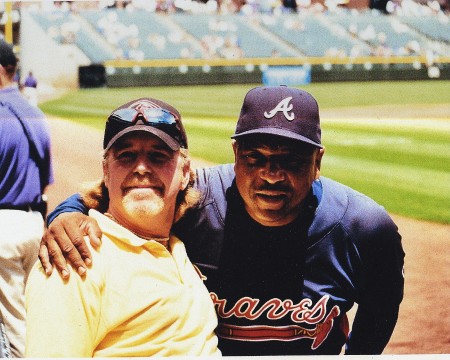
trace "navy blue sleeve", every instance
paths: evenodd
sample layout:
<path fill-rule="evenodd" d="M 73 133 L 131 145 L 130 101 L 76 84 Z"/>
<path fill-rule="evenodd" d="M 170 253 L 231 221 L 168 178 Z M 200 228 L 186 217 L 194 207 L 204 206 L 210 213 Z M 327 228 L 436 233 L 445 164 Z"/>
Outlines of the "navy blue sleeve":
<path fill-rule="evenodd" d="M 80 194 L 75 194 L 65 200 L 54 209 L 47 217 L 47 225 L 49 225 L 56 217 L 62 213 L 69 212 L 79 212 L 83 213 L 87 215 L 89 210 L 82 201 Z"/>
<path fill-rule="evenodd" d="M 227 208 L 226 195 L 227 190 L 231 185 L 234 178 L 234 168 L 232 164 L 228 164 L 202 169 L 197 169 L 197 179 L 196 184 L 197 188 L 201 193 L 201 200 L 195 208 L 189 210 L 184 217 L 177 222 L 173 229 L 174 233 L 184 242 L 187 252 L 191 261 L 197 265 L 216 266 L 218 263 L 220 255 L 220 249 L 222 245 L 224 236 L 224 225 L 226 209 Z"/>
<path fill-rule="evenodd" d="M 366 231 L 364 235 L 364 241 L 359 242 L 359 248 L 361 259 L 364 265 L 363 276 L 363 285 L 359 292 L 358 308 L 347 345 L 346 354 L 350 355 L 367 354 L 381 354 L 391 336 L 397 321 L 400 304 L 403 298 L 404 280 L 403 272 L 404 258 L 404 253 L 401 242 L 401 237 L 396 226 L 387 214 L 379 212 L 370 214 L 369 218 L 366 223 Z"/>

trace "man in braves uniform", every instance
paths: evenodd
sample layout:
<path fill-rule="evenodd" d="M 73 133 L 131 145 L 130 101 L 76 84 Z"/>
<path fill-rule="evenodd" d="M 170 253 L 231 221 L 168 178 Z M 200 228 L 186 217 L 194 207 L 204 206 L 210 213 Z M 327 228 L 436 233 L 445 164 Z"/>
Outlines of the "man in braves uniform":
<path fill-rule="evenodd" d="M 0 309 L 5 325 L 6 335 L 10 343 L 12 356 L 17 357 L 23 356 L 25 344 L 25 316 L 24 295 L 25 283 L 38 254 L 40 240 L 44 230 L 44 220 L 42 214 L 46 205 L 42 197 L 48 185 L 53 183 L 50 134 L 44 114 L 37 108 L 30 105 L 21 93 L 14 79 L 17 70 L 18 62 L 11 45 L 0 39 L 0 229 Z"/>
<path fill-rule="evenodd" d="M 282 86 L 278 87 L 260 87 L 250 90 L 245 97 L 233 139 L 235 164 L 197 170 L 197 187 L 204 194 L 196 209 L 175 225 L 175 232 L 184 241 L 191 260 L 203 273 L 220 321 L 216 332 L 219 337 L 219 347 L 224 355 L 269 355 L 340 354 L 344 345 L 346 354 L 380 354 L 389 340 L 397 320 L 399 307 L 403 297 L 403 271 L 404 255 L 397 227 L 382 207 L 369 198 L 333 180 L 320 176 L 321 161 L 324 151 L 322 144 L 318 104 L 310 94 L 302 90 Z M 78 212 L 87 212 L 75 194 L 59 207 L 49 218 L 52 222 L 41 243 L 40 258 L 47 272 L 51 272 L 49 253 L 59 270 L 67 269 L 57 240 L 80 274 L 85 274 L 86 266 L 82 259 L 90 259 L 90 254 L 79 240 L 74 248 L 69 238 L 81 239 L 84 233 L 89 234 L 94 244 L 99 234 L 96 224 Z M 346 313 L 356 304 L 358 308 L 350 333 Z M 75 247 L 80 248 L 81 256 L 76 252 Z"/>

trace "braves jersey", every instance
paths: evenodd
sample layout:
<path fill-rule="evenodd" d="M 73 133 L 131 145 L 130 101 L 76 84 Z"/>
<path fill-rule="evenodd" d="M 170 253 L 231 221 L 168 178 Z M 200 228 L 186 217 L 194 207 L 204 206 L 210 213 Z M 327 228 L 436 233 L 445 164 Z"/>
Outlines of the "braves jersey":
<path fill-rule="evenodd" d="M 234 183 L 233 165 L 229 164 L 206 169 L 197 170 L 197 185 L 203 195 L 200 204 L 176 224 L 174 231 L 184 242 L 189 256 L 206 278 L 205 282 L 217 311 L 219 346 L 223 355 L 280 355 L 339 354 L 344 345 L 346 354 L 380 354 L 387 344 L 397 321 L 399 306 L 403 297 L 403 271 L 404 255 L 397 227 L 382 207 L 369 198 L 333 180 L 323 177 L 313 183 L 311 191 L 302 205 L 302 214 L 290 225 L 278 227 L 264 227 L 249 217 Z M 51 214 L 49 221 L 63 211 L 86 211 L 77 196 L 71 197 Z M 350 332 L 346 314 L 356 302 L 358 310 Z"/>

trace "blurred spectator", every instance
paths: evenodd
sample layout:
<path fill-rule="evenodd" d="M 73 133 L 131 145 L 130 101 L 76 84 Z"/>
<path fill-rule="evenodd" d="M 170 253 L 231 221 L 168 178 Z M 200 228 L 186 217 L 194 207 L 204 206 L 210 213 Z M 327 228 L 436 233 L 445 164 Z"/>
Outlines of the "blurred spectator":
<path fill-rule="evenodd" d="M 166 38 L 162 35 L 157 33 L 152 33 L 148 35 L 147 41 L 159 51 L 164 51 L 166 47 L 166 42 L 167 42 Z"/>
<path fill-rule="evenodd" d="M 38 102 L 37 89 L 37 80 L 33 75 L 32 71 L 30 71 L 23 84 L 23 93 L 24 95 L 27 99 L 30 104 L 34 106 L 37 106 Z"/>
<path fill-rule="evenodd" d="M 280 53 L 277 49 L 273 49 L 271 52 L 271 57 L 277 58 L 280 57 Z"/>
<path fill-rule="evenodd" d="M 295 0 L 283 0 L 282 2 L 286 12 L 291 12 L 296 13 L 297 11 L 297 1 Z"/>
<path fill-rule="evenodd" d="M 144 52 L 140 47 L 140 41 L 138 37 L 133 37 L 128 39 L 128 48 L 125 53 L 125 58 L 127 59 L 140 61 L 144 60 L 145 56 Z"/>

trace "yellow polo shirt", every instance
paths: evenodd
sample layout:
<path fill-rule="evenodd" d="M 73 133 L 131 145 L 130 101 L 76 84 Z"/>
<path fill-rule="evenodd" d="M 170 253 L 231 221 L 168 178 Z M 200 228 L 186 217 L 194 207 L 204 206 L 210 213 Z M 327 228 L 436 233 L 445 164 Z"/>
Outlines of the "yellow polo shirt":
<path fill-rule="evenodd" d="M 171 254 L 159 243 L 143 239 L 94 210 L 88 213 L 97 220 L 103 232 L 102 246 L 97 250 L 91 248 L 93 264 L 84 279 L 73 273 L 68 281 L 64 281 L 55 270 L 50 277 L 46 276 L 38 260 L 30 275 L 26 289 L 27 326 L 26 357 L 126 357 L 200 355 L 205 356 L 220 355 L 214 330 L 217 325 L 217 319 L 209 293 L 187 256 L 183 242 L 173 236 L 169 239 Z"/>

